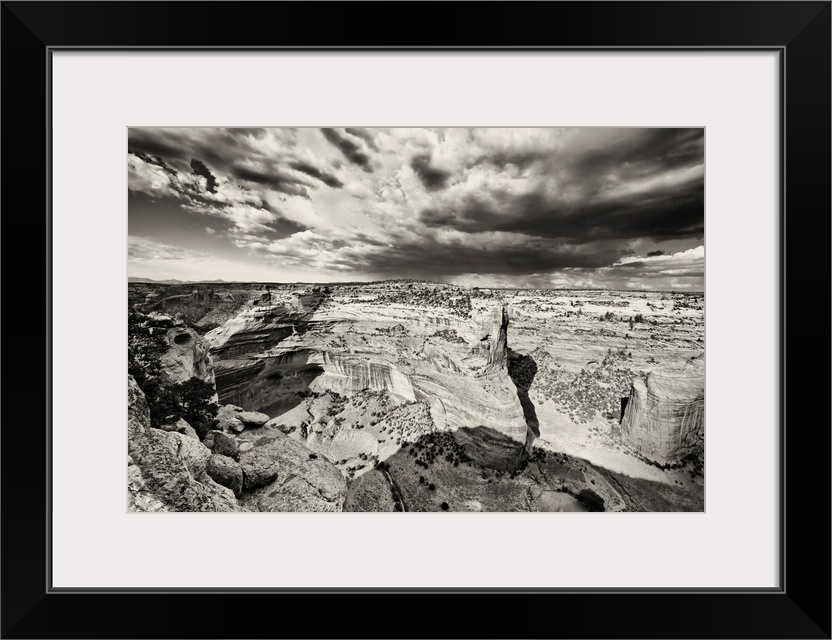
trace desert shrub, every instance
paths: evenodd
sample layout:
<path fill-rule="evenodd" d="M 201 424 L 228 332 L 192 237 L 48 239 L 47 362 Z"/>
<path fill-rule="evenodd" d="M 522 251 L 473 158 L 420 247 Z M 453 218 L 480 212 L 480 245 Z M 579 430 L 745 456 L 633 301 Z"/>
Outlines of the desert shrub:
<path fill-rule="evenodd" d="M 447 511 L 449 510 L 449 506 L 448 503 L 443 501 L 440 506 L 443 511 Z"/>
<path fill-rule="evenodd" d="M 435 491 L 436 487 L 434 483 L 430 483 L 428 486 L 428 489 L 431 491 Z"/>

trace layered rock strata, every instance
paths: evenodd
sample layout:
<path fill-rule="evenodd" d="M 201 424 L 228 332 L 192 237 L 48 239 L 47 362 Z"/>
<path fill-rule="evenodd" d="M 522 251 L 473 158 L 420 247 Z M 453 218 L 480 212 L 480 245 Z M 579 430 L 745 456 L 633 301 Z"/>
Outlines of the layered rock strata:
<path fill-rule="evenodd" d="M 501 304 L 474 310 L 469 319 L 435 309 L 431 313 L 414 306 L 369 307 L 332 305 L 325 310 L 299 313 L 299 305 L 281 307 L 256 305 L 243 311 L 223 325 L 205 335 L 212 347 L 219 400 L 276 416 L 289 410 L 307 393 L 332 391 L 347 395 L 363 390 L 387 392 L 405 401 L 428 401 L 433 422 L 440 431 L 483 425 L 495 429 L 522 445 L 528 442 L 526 422 L 516 389 L 506 371 L 508 316 Z"/>
<path fill-rule="evenodd" d="M 644 378 L 637 378 L 633 383 L 621 425 L 623 439 L 644 456 L 662 465 L 676 463 L 690 453 L 701 453 L 704 440 L 704 371 L 701 359 L 695 359 L 680 371 L 660 373 L 652 372 Z"/>

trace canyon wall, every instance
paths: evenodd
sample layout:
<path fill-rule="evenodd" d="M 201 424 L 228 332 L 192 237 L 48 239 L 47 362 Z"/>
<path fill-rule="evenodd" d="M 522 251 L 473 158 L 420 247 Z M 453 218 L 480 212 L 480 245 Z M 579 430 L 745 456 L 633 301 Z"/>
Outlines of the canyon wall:
<path fill-rule="evenodd" d="M 701 359 L 692 360 L 683 370 L 672 372 L 652 372 L 644 378 L 638 378 L 634 381 L 621 424 L 622 438 L 644 456 L 660 464 L 673 464 L 691 453 L 701 452 L 704 440 L 704 367 Z"/>
<path fill-rule="evenodd" d="M 483 307 L 464 317 L 441 310 L 427 310 L 414 305 L 367 306 L 330 304 L 325 309 L 301 312 L 293 305 L 256 305 L 243 308 L 238 315 L 205 335 L 211 346 L 220 402 L 236 404 L 274 416 L 293 407 L 304 393 L 333 391 L 346 395 L 365 390 L 387 392 L 406 402 L 423 401 L 430 403 L 432 420 L 440 430 L 454 430 L 462 427 L 489 426 L 522 444 L 527 443 L 527 429 L 516 388 L 507 373 L 507 343 L 508 315 L 500 304 Z"/>

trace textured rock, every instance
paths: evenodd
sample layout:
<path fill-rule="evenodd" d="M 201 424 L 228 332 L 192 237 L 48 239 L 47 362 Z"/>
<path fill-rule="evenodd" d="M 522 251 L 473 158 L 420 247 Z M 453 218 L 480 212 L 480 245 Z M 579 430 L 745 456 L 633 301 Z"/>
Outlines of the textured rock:
<path fill-rule="evenodd" d="M 269 421 L 269 416 L 260 412 L 246 411 L 237 414 L 237 419 L 247 428 L 254 428 L 263 426 L 267 422 Z"/>
<path fill-rule="evenodd" d="M 147 446 L 150 435 L 150 413 L 145 396 L 132 376 L 128 375 L 128 454 L 134 462 L 139 462 L 142 458 Z"/>
<path fill-rule="evenodd" d="M 227 456 L 236 460 L 239 458 L 239 447 L 236 439 L 234 436 L 218 431 L 214 431 L 213 445 L 212 449 L 215 454 Z"/>
<path fill-rule="evenodd" d="M 187 381 L 192 377 L 197 377 L 214 386 L 215 380 L 212 360 L 209 351 L 211 345 L 190 328 L 183 325 L 178 325 L 168 329 L 165 336 L 169 348 L 160 358 L 162 374 L 172 383 L 178 383 Z"/>
<path fill-rule="evenodd" d="M 243 472 L 240 464 L 229 457 L 224 455 L 212 455 L 208 461 L 206 470 L 209 476 L 219 484 L 232 490 L 236 496 L 240 495 L 243 485 Z"/>
<path fill-rule="evenodd" d="M 246 508 L 256 511 L 342 511 L 346 496 L 346 480 L 333 464 L 319 456 L 312 458 L 308 448 L 277 431 L 271 431 L 256 441 L 254 449 L 241 455 L 240 462 L 243 469 L 245 487 L 252 490 L 243 494 L 241 502 Z"/>
<path fill-rule="evenodd" d="M 206 447 L 200 443 L 198 439 L 194 439 L 182 433 L 174 432 L 169 434 L 172 438 L 178 449 L 178 453 L 181 457 L 187 469 L 192 476 L 196 477 L 200 476 L 205 472 L 207 463 L 211 455 L 211 451 Z"/>
<path fill-rule="evenodd" d="M 197 440 L 181 433 L 149 428 L 149 413 L 144 395 L 132 377 L 128 377 L 128 456 L 136 464 L 128 466 L 128 509 L 136 511 L 239 511 L 240 507 L 231 490 L 214 482 L 206 472 L 207 463 L 211 456 L 211 451 Z"/>
<path fill-rule="evenodd" d="M 177 432 L 194 439 L 199 440 L 198 434 L 196 432 L 184 419 L 180 418 L 175 422 L 171 422 L 161 425 L 160 429 L 171 432 Z"/>
<path fill-rule="evenodd" d="M 500 431 L 523 446 L 527 441 L 527 423 L 515 387 L 507 373 L 507 338 L 509 317 L 501 304 L 484 303 L 465 317 L 446 309 L 429 309 L 414 305 L 378 306 L 342 305 L 335 304 L 313 313 L 299 313 L 300 305 L 281 308 L 246 307 L 234 318 L 205 335 L 212 345 L 219 399 L 225 403 L 232 402 L 273 415 L 282 415 L 294 407 L 307 391 L 322 393 L 330 390 L 347 396 L 364 390 L 386 392 L 407 401 L 429 401 L 433 420 L 440 430 L 485 425 Z M 220 419 L 223 429 L 239 431 L 239 416 L 229 412 Z"/>
<path fill-rule="evenodd" d="M 254 489 L 271 483 L 278 476 L 278 468 L 276 463 L 268 452 L 257 450 L 252 450 L 241 455 L 240 464 L 243 474 L 244 485 L 246 489 Z"/>
<path fill-rule="evenodd" d="M 646 457 L 660 464 L 675 463 L 688 454 L 702 450 L 704 438 L 704 371 L 701 359 L 696 359 L 688 364 L 682 371 L 660 374 L 653 372 L 644 379 L 639 378 L 634 381 L 621 425 L 623 439 Z"/>
<path fill-rule="evenodd" d="M 230 431 L 238 433 L 244 431 L 245 425 L 240 421 L 239 417 L 243 412 L 243 408 L 232 405 L 224 405 L 219 408 L 216 419 L 218 428 L 223 431 Z"/>

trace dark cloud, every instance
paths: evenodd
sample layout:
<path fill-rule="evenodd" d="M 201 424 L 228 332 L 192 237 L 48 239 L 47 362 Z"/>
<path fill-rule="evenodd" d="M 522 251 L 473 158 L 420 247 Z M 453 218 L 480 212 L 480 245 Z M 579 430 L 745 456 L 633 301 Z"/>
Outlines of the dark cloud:
<path fill-rule="evenodd" d="M 501 169 L 513 164 L 523 171 L 531 171 L 530 176 L 558 176 L 563 186 L 586 197 L 600 193 L 610 186 L 610 181 L 623 182 L 651 177 L 674 170 L 704 164 L 704 128 L 640 128 L 628 129 L 590 128 L 577 130 L 556 149 L 536 148 L 490 153 L 473 159 L 468 166 L 488 164 Z"/>
<path fill-rule="evenodd" d="M 166 130 L 138 128 L 140 129 L 132 128 L 128 130 L 129 147 L 136 156 L 139 152 L 143 152 L 148 155 L 161 156 L 168 159 L 175 158 L 182 160 L 187 160 L 188 154 L 183 152 L 182 145 L 163 132 Z"/>
<path fill-rule="evenodd" d="M 292 169 L 303 173 L 319 180 L 328 186 L 335 188 L 342 188 L 344 185 L 337 177 L 322 171 L 307 163 L 298 161 L 296 162 L 290 162 L 289 165 Z"/>
<path fill-rule="evenodd" d="M 679 238 L 701 238 L 704 233 L 704 178 L 699 178 L 674 186 L 667 186 L 643 192 L 583 200 L 569 200 L 538 192 L 515 195 L 503 191 L 492 193 L 488 200 L 471 194 L 457 210 L 426 209 L 419 214 L 421 221 L 431 227 L 447 227 L 469 232 L 490 231 L 514 232 L 549 238 L 557 238 L 577 243 L 603 239 L 624 239 L 649 238 L 656 240 Z"/>
<path fill-rule="evenodd" d="M 276 162 L 282 161 L 282 156 L 264 150 L 261 144 L 268 129 L 222 128 L 131 128 L 128 133 L 129 148 L 149 154 L 161 156 L 171 165 L 186 172 L 190 158 L 198 158 L 211 167 L 213 173 L 222 176 L 231 174 L 231 169 L 234 165 L 241 164 Z M 281 129 L 281 133 L 289 139 L 293 139 L 296 135 L 295 129 Z"/>
<path fill-rule="evenodd" d="M 191 159 L 190 164 L 193 173 L 206 178 L 207 182 L 207 190 L 211 193 L 216 193 L 217 179 L 203 162 L 197 159 Z"/>
<path fill-rule="evenodd" d="M 249 136 L 255 138 L 262 138 L 268 129 L 262 128 L 253 128 L 239 127 L 237 128 L 225 128 L 224 131 L 233 136 L 238 137 L 245 137 Z"/>
<path fill-rule="evenodd" d="M 127 152 L 134 155 L 149 164 L 157 165 L 171 175 L 177 175 L 178 172 L 173 168 L 166 164 L 164 160 L 158 156 L 152 156 L 141 151 L 136 151 L 131 149 Z"/>
<path fill-rule="evenodd" d="M 377 275 L 384 278 L 423 278 L 440 280 L 473 273 L 496 273 L 514 276 L 521 276 L 567 268 L 594 269 L 612 264 L 633 252 L 619 243 L 604 241 L 575 245 L 534 238 L 527 242 L 508 245 L 461 239 L 451 245 L 432 234 L 416 235 L 391 231 L 382 241 L 359 232 L 345 242 L 319 239 L 315 242 L 325 242 L 329 253 L 326 262 L 340 269 Z M 259 250 L 273 257 L 278 257 L 294 264 L 302 265 L 310 258 L 305 246 L 289 244 Z M 337 255 L 333 249 L 343 248 Z"/>
<path fill-rule="evenodd" d="M 361 167 L 367 172 L 372 172 L 372 168 L 370 164 L 370 160 L 368 156 L 362 152 L 356 144 L 350 140 L 341 136 L 336 130 L 329 128 L 320 128 L 321 132 L 328 141 L 340 150 L 343 155 L 352 163 Z"/>
<path fill-rule="evenodd" d="M 430 155 L 422 154 L 412 157 L 410 165 L 424 186 L 429 191 L 436 191 L 444 189 L 448 180 L 451 175 L 450 173 L 432 166 Z"/>
<path fill-rule="evenodd" d="M 552 274 L 616 286 L 642 282 L 656 286 L 700 287 L 704 261 L 699 247 L 704 236 L 704 131 L 700 129 L 584 129 L 503 131 L 446 129 L 424 132 L 385 130 L 383 139 L 371 128 L 321 129 L 322 136 L 339 151 L 326 165 L 299 144 L 317 131 L 255 128 L 130 129 L 130 187 L 148 195 L 137 223 L 143 237 L 166 239 L 163 232 L 172 202 L 180 202 L 183 220 L 177 221 L 183 247 L 195 236 L 217 248 L 224 239 L 236 252 L 251 251 L 251 261 L 268 255 L 278 264 L 392 278 L 407 277 L 437 280 L 466 279 L 472 274 L 493 274 L 496 282 L 554 282 Z M 311 196 L 322 184 L 339 191 L 323 190 L 321 199 Z M 350 163 L 368 172 L 355 180 Z M 418 179 L 401 180 L 410 167 Z M 218 230 L 212 237 L 204 231 L 206 225 Z M 312 268 L 309 255 L 321 251 Z M 350 174 L 350 189 L 340 178 Z M 305 197 L 306 203 L 287 196 Z M 194 180 L 190 172 L 206 179 Z"/>
<path fill-rule="evenodd" d="M 371 133 L 365 129 L 361 128 L 345 128 L 345 132 L 348 134 L 361 139 L 374 151 L 379 151 L 378 147 Z"/>
<path fill-rule="evenodd" d="M 372 254 L 370 258 L 365 258 L 365 270 L 392 277 L 416 277 L 412 274 L 422 273 L 434 279 L 473 273 L 497 273 L 514 276 L 522 276 L 572 267 L 593 269 L 609 265 L 630 252 L 619 245 L 603 242 L 584 245 L 580 247 L 534 241 L 527 244 L 497 247 L 478 246 L 474 244 L 449 247 L 434 240 L 428 240 L 424 242 L 399 244 L 385 252 Z"/>
<path fill-rule="evenodd" d="M 471 167 L 483 164 L 488 164 L 500 168 L 504 168 L 510 165 L 514 165 L 523 170 L 539 162 L 550 155 L 551 152 L 540 150 L 528 150 L 530 151 L 502 152 L 481 156 L 474 159 L 468 166 Z"/>
<path fill-rule="evenodd" d="M 303 197 L 308 197 L 308 190 L 303 187 L 309 184 L 276 171 L 265 171 L 249 167 L 236 165 L 230 168 L 232 173 L 238 179 L 266 186 L 274 190 L 290 195 L 295 195 Z"/>
<path fill-rule="evenodd" d="M 648 176 L 678 168 L 704 163 L 704 128 L 654 128 L 625 130 L 619 135 L 610 139 L 603 135 L 596 143 L 591 129 L 583 136 L 578 136 L 576 141 L 587 145 L 582 149 L 576 149 L 570 156 L 570 168 L 575 174 L 588 173 L 597 177 L 612 173 L 622 180 Z"/>

